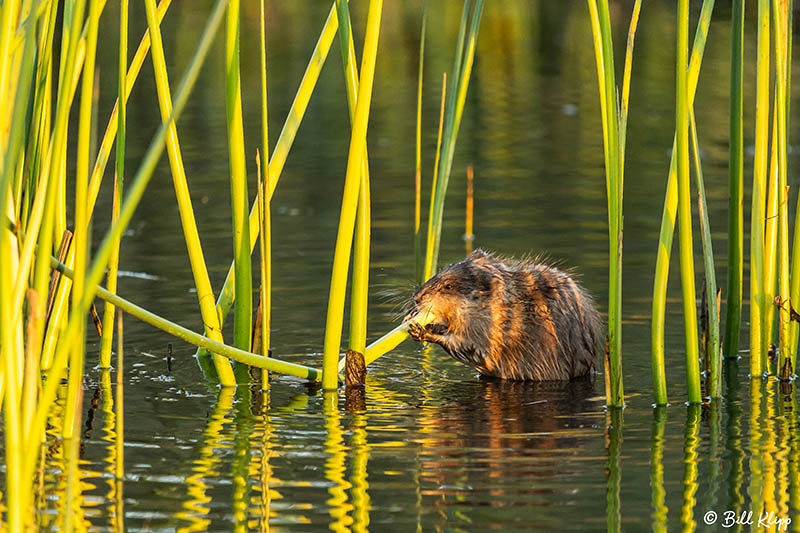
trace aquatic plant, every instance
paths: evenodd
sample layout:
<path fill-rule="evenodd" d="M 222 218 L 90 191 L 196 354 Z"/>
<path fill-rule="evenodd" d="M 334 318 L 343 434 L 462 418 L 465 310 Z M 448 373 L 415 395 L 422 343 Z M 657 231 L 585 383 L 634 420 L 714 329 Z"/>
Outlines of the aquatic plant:
<path fill-rule="evenodd" d="M 639 0 L 634 5 L 627 41 L 625 69 L 623 78 L 621 102 L 617 100 L 609 9 L 607 0 L 601 0 L 598 7 L 597 0 L 588 0 L 594 46 L 602 116 L 608 214 L 609 248 L 609 281 L 608 334 L 606 340 L 605 365 L 606 403 L 610 406 L 620 407 L 624 405 L 624 393 L 622 371 L 622 215 L 624 160 L 632 55 L 636 28 L 641 5 Z"/>

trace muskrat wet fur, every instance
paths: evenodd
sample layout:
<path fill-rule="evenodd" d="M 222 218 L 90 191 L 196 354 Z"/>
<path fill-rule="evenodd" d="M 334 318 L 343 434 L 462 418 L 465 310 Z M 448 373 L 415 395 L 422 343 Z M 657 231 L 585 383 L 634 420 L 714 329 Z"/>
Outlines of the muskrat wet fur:
<path fill-rule="evenodd" d="M 600 345 L 600 319 L 590 296 L 569 274 L 549 265 L 534 260 L 502 258 L 477 249 L 463 261 L 447 266 L 415 292 L 406 317 L 411 337 L 415 340 L 439 344 L 453 358 L 477 369 L 481 374 L 505 379 L 542 381 L 567 380 L 592 373 Z M 415 323 L 413 318 L 427 309 L 437 316 L 434 321 L 424 326 Z"/>

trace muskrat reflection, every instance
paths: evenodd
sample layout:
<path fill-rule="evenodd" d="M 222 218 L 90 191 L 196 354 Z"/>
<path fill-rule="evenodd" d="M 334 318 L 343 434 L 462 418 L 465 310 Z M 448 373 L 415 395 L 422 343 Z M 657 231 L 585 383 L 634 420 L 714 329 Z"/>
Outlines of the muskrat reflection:
<path fill-rule="evenodd" d="M 492 498 L 500 495 L 545 494 L 563 490 L 538 486 L 532 478 L 547 478 L 564 474 L 564 457 L 570 457 L 594 441 L 601 430 L 597 428 L 602 399 L 596 397 L 591 379 L 585 378 L 566 382 L 527 382 L 491 379 L 455 384 L 441 390 L 441 397 L 432 399 L 435 406 L 425 406 L 424 427 L 422 479 L 426 485 L 423 494 L 445 496 L 453 491 L 448 488 L 474 487 L 482 490 L 470 494 L 470 503 L 497 506 L 509 505 L 511 500 Z M 488 497 L 488 501 L 473 501 L 472 497 Z"/>

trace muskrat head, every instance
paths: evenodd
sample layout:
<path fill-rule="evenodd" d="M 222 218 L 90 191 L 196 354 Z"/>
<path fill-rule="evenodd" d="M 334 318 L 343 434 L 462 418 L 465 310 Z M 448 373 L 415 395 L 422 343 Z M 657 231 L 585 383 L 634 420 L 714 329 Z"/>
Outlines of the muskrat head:
<path fill-rule="evenodd" d="M 405 320 L 411 321 L 422 312 L 429 311 L 437 318 L 423 328 L 413 327 L 410 332 L 412 337 L 418 340 L 439 342 L 439 337 L 459 336 L 465 333 L 474 313 L 483 307 L 484 296 L 491 290 L 491 277 L 480 263 L 487 257 L 482 251 L 478 250 L 464 260 L 444 268 L 414 293 Z"/>

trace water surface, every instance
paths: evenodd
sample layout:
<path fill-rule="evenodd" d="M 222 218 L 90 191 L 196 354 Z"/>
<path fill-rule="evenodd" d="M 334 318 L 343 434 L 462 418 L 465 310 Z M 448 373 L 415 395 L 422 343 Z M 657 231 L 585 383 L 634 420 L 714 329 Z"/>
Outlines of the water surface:
<path fill-rule="evenodd" d="M 702 529 L 706 512 L 771 510 L 800 524 L 799 450 L 794 391 L 747 378 L 747 358 L 726 365 L 725 400 L 706 407 L 685 407 L 680 279 L 674 266 L 667 310 L 668 408 L 653 410 L 650 388 L 649 318 L 656 243 L 674 125 L 674 13 L 670 2 L 650 2 L 643 7 L 633 64 L 625 190 L 623 362 L 627 409 L 606 413 L 602 373 L 589 380 L 557 384 L 486 381 L 439 350 L 408 342 L 371 366 L 364 394 L 323 393 L 294 378 L 273 377 L 268 392 L 246 387 L 225 391 L 204 380 L 190 347 L 127 316 L 125 324 L 125 479 L 114 484 L 112 375 L 90 368 L 84 391 L 84 430 L 80 448 L 80 520 L 92 530 L 112 529 L 121 517 L 129 530 L 315 530 L 470 531 Z M 576 271 L 605 312 L 608 255 L 602 139 L 594 54 L 585 2 L 487 2 L 445 212 L 441 264 L 461 260 L 466 165 L 475 165 L 475 245 L 509 255 L 542 254 Z M 273 347 L 277 357 L 319 367 L 333 251 L 348 147 L 348 119 L 340 56 L 336 40 L 273 198 Z M 421 2 L 385 2 L 369 133 L 373 212 L 369 337 L 373 340 L 396 325 L 401 305 L 413 289 L 412 221 L 417 60 Z M 222 41 L 218 40 L 178 129 L 203 246 L 215 290 L 219 290 L 232 257 Z M 137 274 L 120 280 L 121 295 L 199 332 L 202 328 L 166 159 L 160 165 L 122 245 L 121 268 Z M 721 2 L 714 13 L 696 105 L 719 283 L 724 288 L 726 255 L 729 6 Z M 325 1 L 270 2 L 268 17 L 270 136 L 274 143 L 329 8 Z M 431 1 L 424 86 L 424 190 L 430 188 L 442 72 L 451 68 L 460 8 L 457 2 Z M 252 198 L 255 182 L 254 156 L 259 140 L 258 11 L 255 5 L 243 5 L 242 48 L 245 125 Z M 164 38 L 172 84 L 176 85 L 210 7 L 209 1 L 176 2 L 165 17 Z M 131 97 L 127 167 L 132 174 L 160 122 L 149 61 Z M 51 439 L 39 489 L 39 524 L 43 530 L 60 528 L 67 490 L 62 443 Z M 111 31 L 100 48 L 101 117 L 108 116 L 116 86 L 116 42 Z M 747 14 L 745 142 L 752 144 L 755 27 Z M 616 44 L 623 44 L 632 1 L 611 2 Z M 93 229 L 103 232 L 110 214 L 109 184 L 105 184 Z M 351 8 L 359 48 L 366 8 L 358 1 Z M 132 35 L 141 35 L 146 23 L 138 4 L 132 8 Z M 89 333 L 89 368 L 96 359 L 98 339 Z M 109 4 L 102 23 L 113 26 L 117 7 Z M 702 279 L 700 245 L 696 238 L 698 280 Z M 172 342 L 174 359 L 167 369 L 167 345 Z"/>

